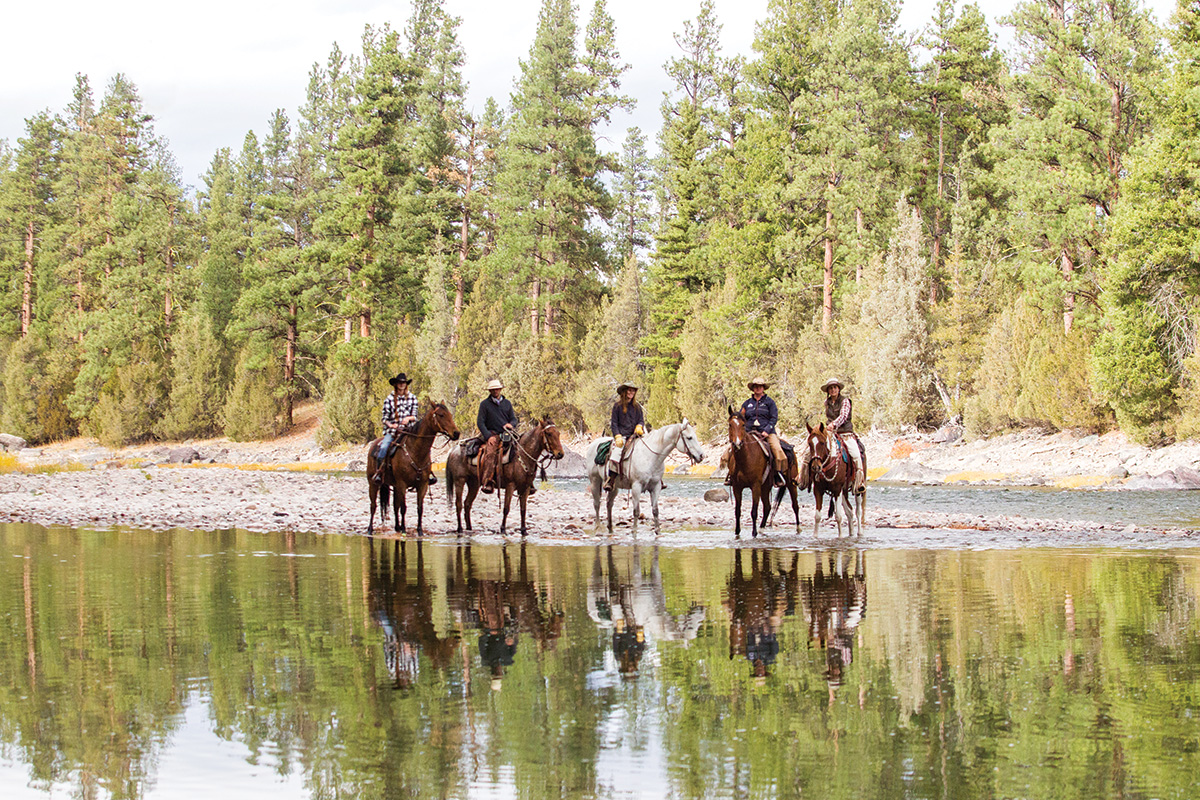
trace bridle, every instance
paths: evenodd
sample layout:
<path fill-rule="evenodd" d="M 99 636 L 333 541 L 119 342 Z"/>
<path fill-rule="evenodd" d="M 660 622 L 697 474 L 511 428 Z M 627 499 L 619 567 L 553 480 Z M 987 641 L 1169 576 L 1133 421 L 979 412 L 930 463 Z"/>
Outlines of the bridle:
<path fill-rule="evenodd" d="M 520 460 L 522 468 L 527 476 L 531 469 L 526 465 L 525 458 L 532 462 L 535 474 L 538 469 L 544 470 L 555 457 L 548 447 L 546 436 L 546 432 L 551 429 L 558 430 L 554 423 L 545 424 L 538 422 L 539 431 L 538 438 L 539 443 L 537 456 L 529 452 L 522 444 L 519 436 L 514 439 L 514 446 L 519 454 L 526 457 Z"/>
<path fill-rule="evenodd" d="M 809 439 L 810 455 L 809 461 L 810 471 L 815 467 L 816 473 L 822 477 L 827 482 L 831 481 L 836 477 L 837 471 L 837 447 L 836 442 L 833 447 L 829 447 L 829 438 L 835 434 L 827 433 L 826 437 L 827 454 L 823 461 L 821 459 L 812 448 L 812 438 Z M 834 469 L 832 474 L 827 474 L 827 470 L 830 466 Z M 809 437 L 815 436 L 816 432 L 812 432 Z M 817 465 L 819 461 L 821 462 L 819 466 Z"/>

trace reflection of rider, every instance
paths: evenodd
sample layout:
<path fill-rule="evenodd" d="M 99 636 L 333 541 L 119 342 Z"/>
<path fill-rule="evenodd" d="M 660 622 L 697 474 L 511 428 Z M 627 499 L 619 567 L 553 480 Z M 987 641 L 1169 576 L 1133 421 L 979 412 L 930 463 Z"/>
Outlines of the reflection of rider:
<path fill-rule="evenodd" d="M 854 493 L 865 493 L 864 482 L 865 478 L 860 450 L 861 444 L 853 429 L 852 414 L 852 401 L 842 393 L 844 386 L 837 378 L 829 378 L 821 388 L 826 392 L 825 411 L 829 429 L 840 438 L 853 440 L 844 444 L 855 466 Z"/>
<path fill-rule="evenodd" d="M 395 541 L 390 558 L 385 546 L 378 555 L 372 539 L 370 549 L 368 608 L 383 632 L 385 661 L 396 688 L 407 689 L 415 683 L 419 673 L 420 655 L 423 651 L 435 669 L 445 669 L 458 640 L 458 634 L 439 635 L 433 623 L 433 589 L 426 578 L 421 544 L 417 543 L 417 583 L 409 583 L 407 561 L 407 543 Z"/>
<path fill-rule="evenodd" d="M 751 575 L 748 579 L 742 576 L 742 552 L 739 548 L 735 553 L 734 569 L 728 580 L 727 608 L 730 614 L 730 659 L 741 653 L 750 662 L 752 675 L 757 678 L 766 678 L 779 652 L 778 633 L 784 616 L 794 612 L 797 583 L 798 556 L 794 556 L 790 572 L 776 571 L 772 568 L 770 551 L 751 550 Z"/>
<path fill-rule="evenodd" d="M 499 476 L 501 435 L 510 436 L 517 425 L 517 418 L 510 401 L 502 395 L 503 385 L 500 380 L 496 379 L 489 382 L 488 386 L 489 396 L 481 401 L 477 417 L 477 426 L 484 443 L 479 455 L 479 482 L 484 493 L 490 493 L 495 489 Z"/>
<path fill-rule="evenodd" d="M 621 457 L 626 439 L 643 435 L 648 428 L 645 424 L 643 408 L 636 401 L 638 387 L 631 383 L 622 383 L 617 388 L 618 400 L 612 408 L 610 426 L 614 439 L 607 464 L 607 473 L 604 487 L 606 491 L 612 489 L 619 474 Z"/>
<path fill-rule="evenodd" d="M 825 650 L 826 664 L 826 678 L 831 691 L 844 683 L 846 669 L 852 664 L 855 633 L 866 613 L 866 556 L 864 552 L 856 551 L 852 574 L 844 552 L 830 553 L 828 557 L 828 575 L 823 569 L 820 552 L 816 557 L 815 575 L 805 581 L 804 594 L 810 641 Z"/>

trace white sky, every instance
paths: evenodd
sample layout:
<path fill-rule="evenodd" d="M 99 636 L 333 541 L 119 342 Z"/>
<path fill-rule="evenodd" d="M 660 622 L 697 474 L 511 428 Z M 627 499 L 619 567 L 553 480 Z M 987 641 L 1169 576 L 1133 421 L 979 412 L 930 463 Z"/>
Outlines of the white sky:
<path fill-rule="evenodd" d="M 0 137 L 15 146 L 27 118 L 45 108 L 60 113 L 70 101 L 76 72 L 88 75 L 98 101 L 113 74 L 124 72 L 136 85 L 160 135 L 167 138 L 188 183 L 196 186 L 218 148 L 227 146 L 237 152 L 248 129 L 264 135 L 270 112 L 282 106 L 293 120 L 303 100 L 311 64 L 324 61 L 336 40 L 346 52 L 356 52 L 364 25 L 389 23 L 402 31 L 409 11 L 409 0 L 293 0 L 288 4 L 263 0 L 211 0 L 207 2 L 166 4 L 149 0 L 116 0 L 106 3 L 78 0 L 12 2 L 5 10 L 6 43 L 0 50 Z M 622 58 L 630 66 L 621 88 L 639 101 L 635 113 L 614 119 L 612 149 L 618 148 L 628 125 L 639 125 L 651 140 L 658 127 L 661 95 L 669 86 L 661 66 L 676 53 L 673 37 L 698 12 L 699 0 L 608 0 Z M 535 31 L 540 0 L 444 0 L 449 13 L 462 17 L 459 38 L 466 52 L 465 76 L 470 85 L 469 104 L 478 112 L 490 95 L 506 106 L 520 60 L 526 57 Z M 750 54 L 755 23 L 764 17 L 768 0 L 715 0 L 725 55 Z M 935 0 L 907 0 L 901 13 L 901 28 L 911 32 L 926 25 Z M 991 22 L 1011 9 L 1016 0 L 984 0 L 980 3 Z M 1156 17 L 1164 22 L 1175 7 L 1174 0 L 1147 0 Z M 577 0 L 581 29 L 590 17 L 592 0 Z"/>

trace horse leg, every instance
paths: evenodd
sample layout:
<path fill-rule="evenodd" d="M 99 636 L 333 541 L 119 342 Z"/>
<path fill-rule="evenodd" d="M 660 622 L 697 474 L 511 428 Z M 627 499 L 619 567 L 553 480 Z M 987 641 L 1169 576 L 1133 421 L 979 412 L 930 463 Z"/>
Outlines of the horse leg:
<path fill-rule="evenodd" d="M 652 507 L 653 523 L 653 528 L 656 535 L 660 532 L 660 528 L 659 505 L 658 505 L 662 482 L 658 481 L 652 481 L 652 485 L 649 489 Z"/>
<path fill-rule="evenodd" d="M 763 505 L 762 517 L 760 527 L 765 534 L 765 528 L 768 526 L 771 515 L 772 508 L 771 501 L 771 486 L 765 484 L 760 493 Z"/>
<path fill-rule="evenodd" d="M 526 519 L 526 515 L 528 496 L 528 488 L 524 491 L 519 492 L 518 497 L 521 517 L 520 532 L 523 539 L 527 534 Z"/>
<path fill-rule="evenodd" d="M 507 515 L 509 514 L 513 490 L 511 486 L 506 486 L 504 490 L 505 494 L 502 513 L 502 519 L 500 529 L 500 534 L 505 535 Z"/>
<path fill-rule="evenodd" d="M 740 539 L 740 518 L 741 512 L 743 487 L 736 487 L 734 491 L 735 519 L 735 539 Z"/>
<path fill-rule="evenodd" d="M 464 483 L 456 478 L 451 482 L 448 476 L 447 481 L 447 491 L 453 493 L 454 503 L 456 514 L 457 527 L 456 532 L 460 535 L 463 531 L 463 499 Z"/>
<path fill-rule="evenodd" d="M 464 511 L 465 516 L 466 528 L 468 532 L 472 531 L 471 511 L 479 490 L 479 484 L 476 482 L 473 483 L 468 481 L 465 486 L 467 492 Z"/>
<path fill-rule="evenodd" d="M 593 469 L 589 474 L 590 490 L 593 501 L 595 516 L 594 528 L 598 529 L 601 521 L 600 514 L 600 510 L 602 491 L 602 481 Z"/>
<path fill-rule="evenodd" d="M 396 519 L 395 522 L 395 531 L 401 533 L 406 533 L 406 501 L 407 485 L 402 482 L 397 482 L 393 487 Z"/>
<path fill-rule="evenodd" d="M 417 513 L 418 517 L 416 530 L 418 536 L 423 535 L 423 507 L 425 494 L 428 490 L 428 483 L 424 476 L 418 473 L 417 496 Z"/>
<path fill-rule="evenodd" d="M 368 535 L 373 535 L 375 514 L 377 505 L 378 488 L 374 483 L 369 474 L 368 476 L 370 508 L 370 516 L 367 531 Z M 386 505 L 383 518 L 386 519 Z"/>
<path fill-rule="evenodd" d="M 615 486 L 607 492 L 607 523 L 608 531 L 610 535 L 613 533 L 613 506 L 618 493 L 617 489 Z"/>
<path fill-rule="evenodd" d="M 631 486 L 631 495 L 632 517 L 633 521 L 632 526 L 633 533 L 636 537 L 640 513 L 640 497 L 642 486 L 639 481 L 634 481 Z"/>
<path fill-rule="evenodd" d="M 814 486 L 814 493 L 816 512 L 815 510 L 813 534 L 814 538 L 818 537 L 819 528 L 822 515 L 823 493 Z"/>
<path fill-rule="evenodd" d="M 751 486 L 752 498 L 751 520 L 752 524 L 752 538 L 757 538 L 758 532 L 758 515 L 761 499 L 761 485 L 757 481 Z"/>

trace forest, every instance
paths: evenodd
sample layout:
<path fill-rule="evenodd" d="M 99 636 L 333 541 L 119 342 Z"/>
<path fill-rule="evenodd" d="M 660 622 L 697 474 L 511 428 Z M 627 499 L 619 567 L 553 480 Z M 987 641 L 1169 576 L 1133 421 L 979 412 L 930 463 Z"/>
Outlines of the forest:
<path fill-rule="evenodd" d="M 748 58 L 722 54 L 721 24 L 708 0 L 679 28 L 656 140 L 632 127 L 612 153 L 601 136 L 616 110 L 635 104 L 620 88 L 627 65 L 604 0 L 580 10 L 569 0 L 543 0 L 535 35 L 507 97 L 468 109 L 458 19 L 438 0 L 413 0 L 404 27 L 367 26 L 355 52 L 335 48 L 308 73 L 306 102 L 293 117 L 278 109 L 240 144 L 216 151 L 197 191 L 189 192 L 130 76 L 117 74 L 99 95 L 80 74 L 68 108 L 30 115 L 23 136 L 0 147 L 0 427 L 35 443 L 88 434 L 110 444 L 225 435 L 236 440 L 266 439 L 290 428 L 297 403 L 321 401 L 320 444 L 366 441 L 376 433 L 388 376 L 405 370 L 419 395 L 455 405 L 468 424 L 488 379 L 501 378 L 521 417 L 546 415 L 581 432 L 603 430 L 618 382 L 634 380 L 653 423 L 688 417 L 713 436 L 752 375 L 766 375 L 787 432 L 818 412 L 824 379 L 842 377 L 863 428 L 923 429 L 958 420 L 975 436 L 1018 427 L 1121 429 L 1140 442 L 1159 443 L 1200 434 L 1200 0 L 1183 1 L 1165 29 L 1133 0 L 1027 0 L 1001 21 L 1013 44 L 1005 51 L 978 6 L 942 0 L 919 35 L 900 30 L 894 0 L 772 0 Z"/>

